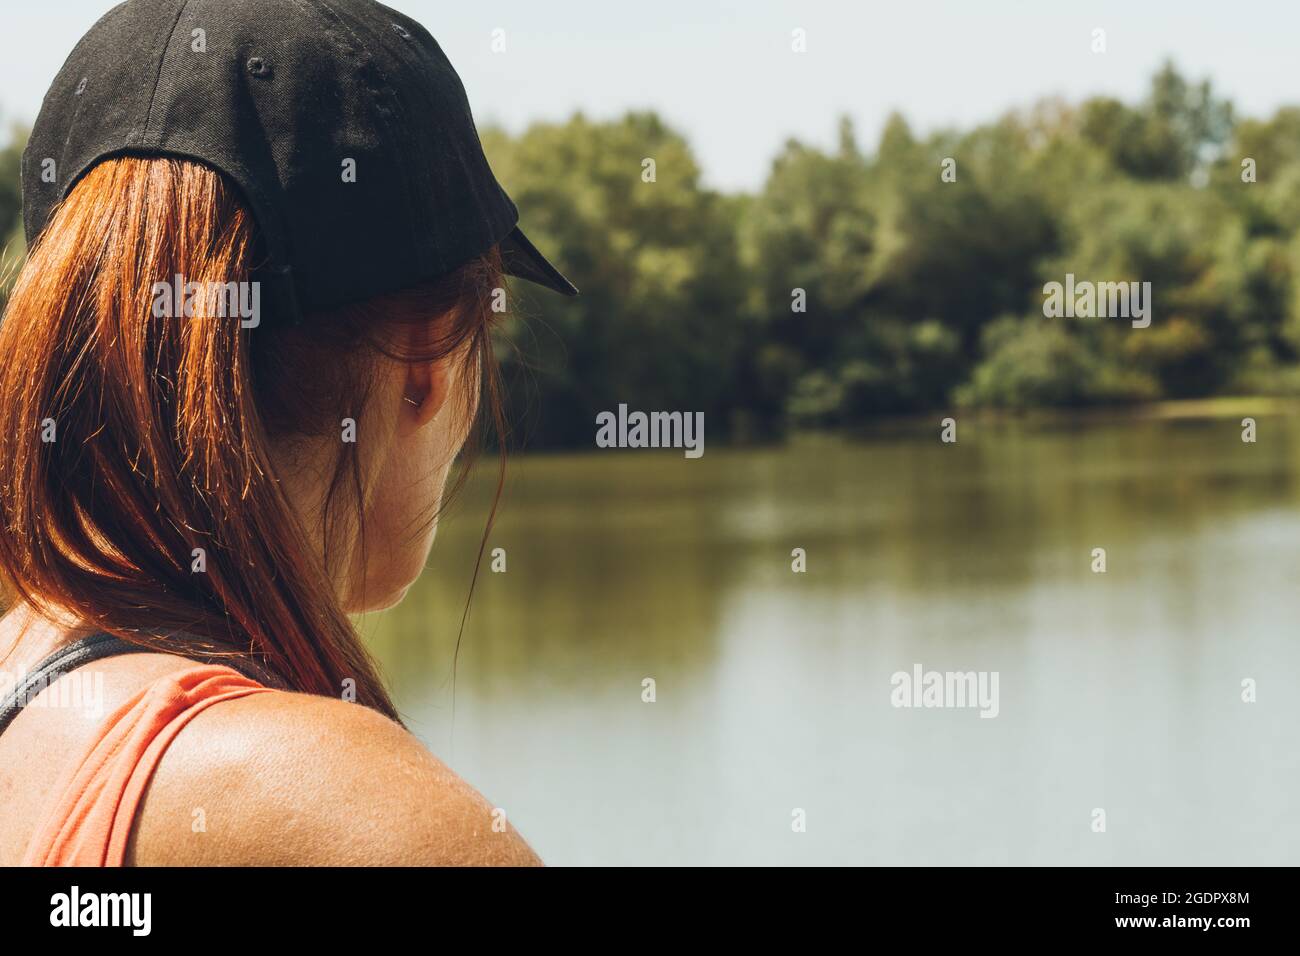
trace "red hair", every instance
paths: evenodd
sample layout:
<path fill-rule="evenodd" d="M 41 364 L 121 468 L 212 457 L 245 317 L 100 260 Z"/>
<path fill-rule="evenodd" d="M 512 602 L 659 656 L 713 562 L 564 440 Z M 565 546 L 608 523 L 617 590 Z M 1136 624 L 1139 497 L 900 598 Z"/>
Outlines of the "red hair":
<path fill-rule="evenodd" d="M 347 545 L 362 538 L 345 530 L 363 518 L 366 489 L 358 442 L 342 443 L 330 485 L 323 541 L 314 542 L 280 486 L 270 454 L 273 442 L 334 431 L 346 416 L 360 421 L 377 355 L 422 362 L 465 353 L 479 374 L 463 376 L 476 402 L 481 379 L 491 419 L 501 428 L 499 385 L 491 358 L 491 295 L 502 279 L 496 251 L 435 283 L 308 319 L 300 328 L 267 316 L 256 329 L 199 311 L 193 319 L 154 318 L 151 289 L 178 274 L 198 283 L 245 282 L 254 274 L 259 254 L 255 226 L 235 187 L 209 168 L 180 159 L 122 157 L 96 165 L 72 190 L 29 253 L 0 324 L 0 578 L 10 599 L 21 599 L 43 614 L 64 608 L 86 625 L 164 651 L 177 631 L 252 657 L 278 674 L 291 689 L 337 697 L 352 680 L 358 700 L 396 719 L 393 705 L 343 606 L 338 585 L 354 558 Z M 399 355 L 393 325 L 417 323 L 430 329 L 428 348 Z M 206 571 L 191 570 L 198 549 L 203 549 Z M 337 493 L 351 487 L 350 504 Z"/>

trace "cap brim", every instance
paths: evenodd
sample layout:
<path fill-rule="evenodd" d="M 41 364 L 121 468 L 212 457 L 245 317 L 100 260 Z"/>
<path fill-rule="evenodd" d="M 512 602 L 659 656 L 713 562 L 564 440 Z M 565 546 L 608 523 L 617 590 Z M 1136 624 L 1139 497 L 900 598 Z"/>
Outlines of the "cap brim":
<path fill-rule="evenodd" d="M 577 295 L 579 290 L 544 257 L 517 226 L 508 236 L 498 244 L 506 274 L 526 280 L 567 296 Z"/>

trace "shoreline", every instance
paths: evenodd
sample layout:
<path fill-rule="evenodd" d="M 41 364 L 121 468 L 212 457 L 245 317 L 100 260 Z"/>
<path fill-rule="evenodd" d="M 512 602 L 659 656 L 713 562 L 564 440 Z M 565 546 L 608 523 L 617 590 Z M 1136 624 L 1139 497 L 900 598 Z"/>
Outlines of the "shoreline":
<path fill-rule="evenodd" d="M 939 426 L 943 418 L 953 417 L 961 424 L 1046 426 L 1057 425 L 1090 425 L 1135 422 L 1239 420 L 1244 417 L 1272 417 L 1300 415 L 1300 396 L 1251 396 L 1247 395 L 1189 399 L 1171 399 L 1145 403 L 1068 407 L 1043 407 L 1023 409 L 971 408 L 875 419 L 841 430 L 828 430 L 823 434 L 842 434 L 847 437 L 876 436 Z M 810 433 L 791 432 L 791 438 Z"/>
<path fill-rule="evenodd" d="M 1137 404 L 1019 409 L 970 408 L 881 417 L 838 428 L 791 429 L 786 435 L 756 440 L 735 440 L 713 439 L 710 446 L 716 451 L 737 451 L 778 448 L 811 442 L 867 440 L 915 435 L 933 430 L 937 436 L 943 418 L 956 418 L 959 427 L 968 425 L 1001 427 L 1068 428 L 1139 422 L 1239 422 L 1244 417 L 1267 418 L 1300 416 L 1300 396 L 1246 396 L 1176 399 Z M 655 451 L 651 449 L 600 449 L 594 444 L 590 447 L 562 446 L 558 447 L 511 449 L 511 459 L 532 459 L 588 455 L 597 452 L 605 454 L 637 454 Z"/>

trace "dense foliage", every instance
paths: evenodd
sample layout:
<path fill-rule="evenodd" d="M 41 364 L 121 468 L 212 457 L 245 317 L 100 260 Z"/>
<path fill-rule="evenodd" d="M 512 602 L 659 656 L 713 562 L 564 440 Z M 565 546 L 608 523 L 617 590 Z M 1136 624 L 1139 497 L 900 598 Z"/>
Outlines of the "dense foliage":
<path fill-rule="evenodd" d="M 1285 108 L 1269 119 L 1238 119 L 1207 83 L 1191 83 L 1167 65 L 1136 106 L 1101 97 L 1075 105 L 1049 100 L 974 129 L 916 136 L 901 115 L 890 118 L 873 152 L 861 149 L 847 120 L 831 153 L 792 140 L 782 149 L 757 195 L 725 195 L 705 188 L 687 141 L 652 112 L 599 123 L 578 115 L 562 124 L 537 123 L 517 137 L 486 129 L 483 141 L 498 177 L 516 199 L 532 236 L 582 288 L 581 298 L 563 301 L 523 289 L 502 340 L 516 420 L 529 448 L 591 444 L 596 413 L 625 402 L 638 409 L 704 411 L 712 435 L 745 438 L 776 434 L 792 426 L 851 426 L 871 417 L 974 406 L 1084 405 L 1227 393 L 1300 392 L 1300 109 Z M 1071 274 L 1095 282 L 1150 281 L 1154 321 L 1143 330 L 1117 319 L 1045 318 L 1043 284 Z M 0 231 L 20 246 L 16 139 L 0 156 Z M 945 159 L 955 160 L 955 182 L 942 179 Z M 654 160 L 654 182 L 642 178 L 646 158 Z"/>

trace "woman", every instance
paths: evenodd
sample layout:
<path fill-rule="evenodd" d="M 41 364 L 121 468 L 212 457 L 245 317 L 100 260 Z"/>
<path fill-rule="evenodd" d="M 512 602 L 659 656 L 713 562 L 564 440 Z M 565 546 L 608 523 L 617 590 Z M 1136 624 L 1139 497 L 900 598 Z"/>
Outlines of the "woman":
<path fill-rule="evenodd" d="M 515 228 L 516 210 L 487 169 L 460 82 L 431 36 L 416 23 L 368 0 L 131 0 L 108 13 L 77 46 L 48 93 L 24 157 L 24 215 L 30 250 L 0 327 L 0 563 L 9 611 L 0 623 L 0 865 L 381 864 L 530 864 L 538 861 L 505 817 L 407 734 L 347 615 L 396 604 L 423 569 L 450 472 L 482 406 L 501 424 L 489 336 L 506 272 L 572 295 L 575 291 Z"/>

